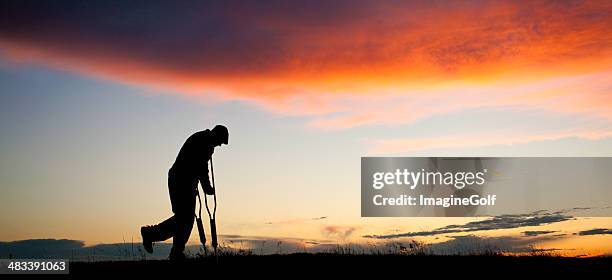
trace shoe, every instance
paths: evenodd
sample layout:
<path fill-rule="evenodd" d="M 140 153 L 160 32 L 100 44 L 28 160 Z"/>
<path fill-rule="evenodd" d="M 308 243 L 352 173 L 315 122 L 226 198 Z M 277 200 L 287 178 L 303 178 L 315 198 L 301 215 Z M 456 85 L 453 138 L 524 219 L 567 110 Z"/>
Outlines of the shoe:
<path fill-rule="evenodd" d="M 153 253 L 153 244 L 151 236 L 151 230 L 152 230 L 151 226 L 145 226 L 141 227 L 141 233 L 143 245 L 144 249 L 149 253 Z"/>
<path fill-rule="evenodd" d="M 186 258 L 186 256 L 182 251 L 176 250 L 173 248 L 172 248 L 170 253 L 169 257 L 168 257 L 170 261 L 177 262 L 184 261 Z"/>

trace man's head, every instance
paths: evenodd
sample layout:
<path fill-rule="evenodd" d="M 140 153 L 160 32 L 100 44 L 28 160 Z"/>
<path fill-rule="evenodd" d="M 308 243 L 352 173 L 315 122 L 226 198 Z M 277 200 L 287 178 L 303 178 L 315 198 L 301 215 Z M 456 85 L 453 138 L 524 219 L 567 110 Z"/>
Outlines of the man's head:
<path fill-rule="evenodd" d="M 222 125 L 216 125 L 212 130 L 212 135 L 215 140 L 215 146 L 219 146 L 222 144 L 228 144 L 229 136 L 228 128 Z"/>

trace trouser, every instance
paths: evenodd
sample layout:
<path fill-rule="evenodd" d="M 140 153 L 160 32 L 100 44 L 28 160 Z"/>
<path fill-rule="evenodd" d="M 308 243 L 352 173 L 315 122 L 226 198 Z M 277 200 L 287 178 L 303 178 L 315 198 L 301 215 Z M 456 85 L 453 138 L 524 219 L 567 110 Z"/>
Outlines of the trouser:
<path fill-rule="evenodd" d="M 152 227 L 152 241 L 162 241 L 173 237 L 173 242 L 172 253 L 182 253 L 191 233 L 193 225 L 195 213 L 195 200 L 197 190 L 194 188 L 193 183 L 185 183 L 175 178 L 175 176 L 169 175 L 168 184 L 170 198 L 174 215 L 162 222 Z"/>
<path fill-rule="evenodd" d="M 174 215 L 159 224 L 154 226 L 154 231 L 157 231 L 156 237 L 152 237 L 154 242 L 166 240 L 171 237 L 173 237 L 172 253 L 179 253 L 183 252 L 192 230 L 194 218 L 194 213 L 189 213 L 188 215 L 178 214 Z"/>

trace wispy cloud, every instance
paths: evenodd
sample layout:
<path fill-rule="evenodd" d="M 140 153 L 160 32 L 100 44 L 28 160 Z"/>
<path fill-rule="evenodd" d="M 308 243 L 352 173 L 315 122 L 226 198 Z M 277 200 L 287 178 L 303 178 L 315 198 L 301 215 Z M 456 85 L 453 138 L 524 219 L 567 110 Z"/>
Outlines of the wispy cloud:
<path fill-rule="evenodd" d="M 385 139 L 375 140 L 368 143 L 370 145 L 368 153 L 373 155 L 386 154 L 406 153 L 439 149 L 471 148 L 476 147 L 502 145 L 515 145 L 546 141 L 562 140 L 571 138 L 585 140 L 601 140 L 612 136 L 612 131 L 600 130 L 596 128 L 590 130 L 586 127 L 573 129 L 568 127 L 564 132 L 562 128 L 559 132 L 541 133 L 517 133 L 510 131 L 498 131 L 467 133 L 463 134 L 432 137 L 421 137 L 407 138 Z"/>
<path fill-rule="evenodd" d="M 539 211 L 531 213 L 516 215 L 502 215 L 478 221 L 474 221 L 458 225 L 449 225 L 429 231 L 421 231 L 390 234 L 378 235 L 365 235 L 364 238 L 383 239 L 389 239 L 409 237 L 428 236 L 443 235 L 447 234 L 460 233 L 475 232 L 490 231 L 502 229 L 509 229 L 544 225 L 566 221 L 573 219 L 572 217 L 561 212 L 556 212 Z"/>
<path fill-rule="evenodd" d="M 603 235 L 612 234 L 612 229 L 598 228 L 597 229 L 593 229 L 589 230 L 581 231 L 576 234 L 586 236 L 589 235 Z"/>
<path fill-rule="evenodd" d="M 333 239 L 339 239 L 341 240 L 349 238 L 357 229 L 357 227 L 347 226 L 325 226 L 322 230 L 322 234 L 327 237 Z"/>
<path fill-rule="evenodd" d="M 546 230 L 542 230 L 540 231 L 525 231 L 521 233 L 525 236 L 526 236 L 530 237 L 535 236 L 545 235 L 557 232 L 559 231 Z"/>
<path fill-rule="evenodd" d="M 309 219 L 307 218 L 298 218 L 285 220 L 273 221 L 269 221 L 265 222 L 265 224 L 270 225 L 283 225 L 294 224 L 303 223 L 311 221 L 317 221 L 324 220 L 328 218 L 327 216 L 321 216 L 319 217 L 314 217 Z"/>
<path fill-rule="evenodd" d="M 230 237 L 226 236 L 222 237 L 224 246 L 228 246 L 237 249 L 247 249 L 256 254 L 284 254 L 300 252 L 309 252 L 313 253 L 318 252 L 323 252 L 331 249 L 337 246 L 337 242 L 325 239 L 310 239 L 294 237 L 293 238 L 281 237 L 244 236 L 240 235 L 234 235 Z"/>

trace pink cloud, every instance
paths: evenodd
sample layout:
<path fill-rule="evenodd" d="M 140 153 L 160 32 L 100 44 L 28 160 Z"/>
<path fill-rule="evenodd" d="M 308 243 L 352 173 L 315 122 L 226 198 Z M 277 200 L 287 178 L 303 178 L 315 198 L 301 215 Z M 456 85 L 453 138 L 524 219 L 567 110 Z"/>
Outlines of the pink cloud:
<path fill-rule="evenodd" d="M 495 109 L 508 111 L 523 110 L 538 110 L 555 114 L 581 114 L 612 121 L 612 94 L 610 90 L 612 86 L 612 71 L 592 74 L 555 78 L 519 83 L 504 81 L 486 84 L 452 82 L 435 86 L 416 88 L 380 88 L 377 95 L 374 90 L 368 94 L 358 95 L 331 95 L 322 100 L 329 111 L 336 114 L 321 114 L 313 116 L 307 126 L 323 129 L 343 129 L 366 125 L 388 125 L 393 126 L 411 123 L 428 117 L 473 109 Z"/>
<path fill-rule="evenodd" d="M 515 145 L 533 142 L 551 140 L 557 140 L 569 137 L 577 137 L 589 140 L 597 140 L 609 137 L 612 137 L 612 131 L 603 131 L 584 129 L 569 129 L 571 130 L 545 133 L 512 133 L 495 131 L 493 132 L 478 132 L 436 137 L 385 139 L 370 141 L 368 154 L 373 155 L 379 155 L 416 152 L 437 149 L 452 149 L 469 148 L 496 145 Z"/>

